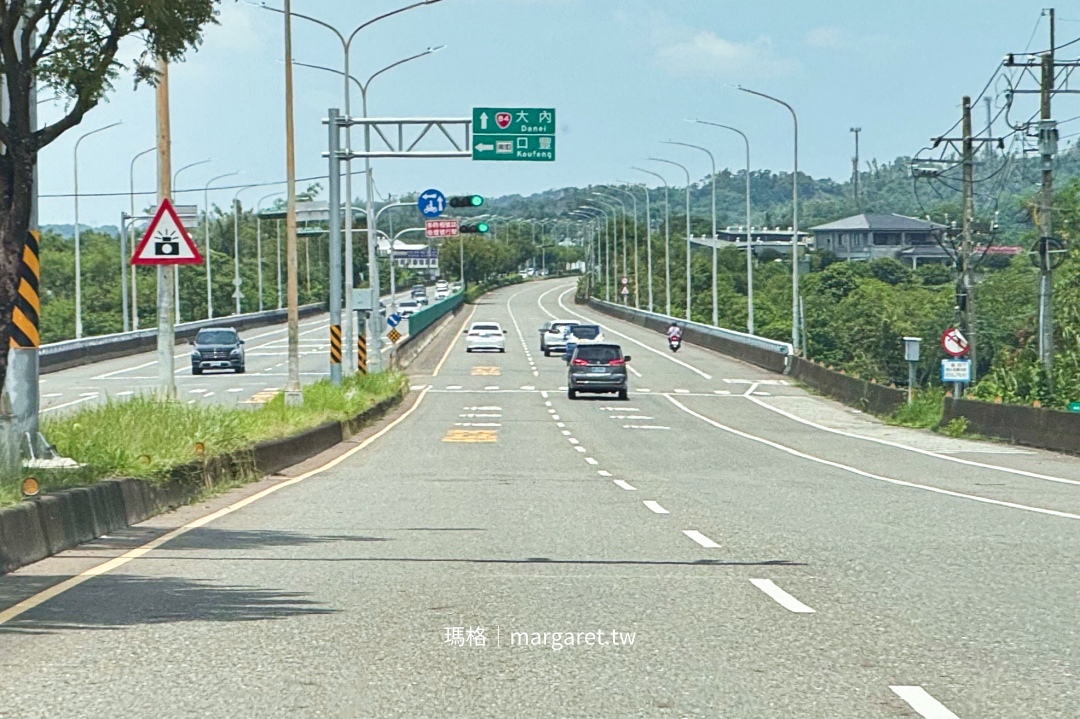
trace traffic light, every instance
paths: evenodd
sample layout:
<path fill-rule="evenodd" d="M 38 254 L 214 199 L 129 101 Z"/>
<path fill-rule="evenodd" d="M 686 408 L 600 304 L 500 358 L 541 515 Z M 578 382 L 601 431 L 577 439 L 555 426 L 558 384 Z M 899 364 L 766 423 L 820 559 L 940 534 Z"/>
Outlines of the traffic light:
<path fill-rule="evenodd" d="M 455 196 L 449 198 L 449 206 L 456 208 L 465 208 L 478 207 L 482 205 L 484 201 L 483 197 L 478 195 L 469 195 L 467 196 Z"/>
<path fill-rule="evenodd" d="M 459 230 L 459 234 L 486 234 L 489 230 L 489 225 L 484 222 L 479 222 L 481 223 L 460 225 Z"/>

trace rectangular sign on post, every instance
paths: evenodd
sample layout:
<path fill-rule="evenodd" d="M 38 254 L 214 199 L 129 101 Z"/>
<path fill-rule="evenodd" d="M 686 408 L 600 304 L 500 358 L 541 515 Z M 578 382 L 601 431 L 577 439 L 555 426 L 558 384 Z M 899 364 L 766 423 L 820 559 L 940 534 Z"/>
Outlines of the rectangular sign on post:
<path fill-rule="evenodd" d="M 941 380 L 943 383 L 952 382 L 970 383 L 971 379 L 971 361 L 964 359 L 959 360 L 955 359 L 949 360 L 944 358 L 941 362 Z"/>
<path fill-rule="evenodd" d="M 441 237 L 456 236 L 459 232 L 459 224 L 458 220 L 427 220 L 425 223 L 425 233 L 426 237 Z"/>
<path fill-rule="evenodd" d="M 555 161 L 555 110 L 551 108 L 474 108 L 472 122 L 472 159 L 489 161 Z"/>

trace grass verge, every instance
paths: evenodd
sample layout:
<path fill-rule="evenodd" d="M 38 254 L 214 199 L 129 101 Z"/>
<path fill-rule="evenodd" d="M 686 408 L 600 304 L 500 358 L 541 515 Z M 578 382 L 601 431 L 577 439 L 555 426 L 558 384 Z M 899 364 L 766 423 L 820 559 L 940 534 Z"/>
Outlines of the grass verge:
<path fill-rule="evenodd" d="M 904 404 L 890 416 L 884 419 L 890 424 L 925 429 L 936 429 L 943 418 L 945 393 L 939 390 L 923 390 L 915 393 L 912 405 Z"/>
<path fill-rule="evenodd" d="M 108 477 L 128 477 L 164 482 L 172 469 L 200 457 L 197 447 L 202 446 L 203 456 L 210 457 L 252 446 L 260 442 L 292 435 L 325 423 L 350 419 L 375 404 L 405 389 L 406 375 L 397 371 L 364 376 L 355 375 L 345 378 L 338 387 L 325 380 L 303 387 L 304 403 L 299 407 L 286 407 L 282 393 L 256 409 L 198 403 L 162 402 L 147 396 L 115 400 L 45 420 L 41 429 L 61 454 L 88 465 L 80 470 L 33 470 L 45 491 L 88 485 Z M 0 508 L 22 500 L 18 480 L 1 480 L 0 485 Z"/>

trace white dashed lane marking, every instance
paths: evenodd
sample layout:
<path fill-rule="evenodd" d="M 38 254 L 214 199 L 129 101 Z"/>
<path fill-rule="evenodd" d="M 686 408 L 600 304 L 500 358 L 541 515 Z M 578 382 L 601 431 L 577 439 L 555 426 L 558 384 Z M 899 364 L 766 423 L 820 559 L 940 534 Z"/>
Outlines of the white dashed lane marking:
<path fill-rule="evenodd" d="M 649 510 L 657 514 L 669 514 L 670 512 L 664 508 L 657 502 L 653 500 L 647 500 L 642 503 L 649 509 Z"/>
<path fill-rule="evenodd" d="M 896 694 L 921 716 L 925 719 L 959 719 L 957 715 L 947 708 L 920 686 L 890 686 L 891 690 Z"/>
<path fill-rule="evenodd" d="M 785 591 L 777 586 L 772 580 L 766 579 L 750 579 L 751 583 L 783 607 L 794 613 L 814 613 L 814 610 L 801 602 Z"/>
<path fill-rule="evenodd" d="M 613 480 L 614 484 L 625 490 L 632 491 L 636 491 L 636 488 L 631 485 L 623 480 L 617 479 Z"/>
<path fill-rule="evenodd" d="M 683 530 L 683 533 L 701 546 L 707 548 L 718 548 L 721 546 L 697 530 Z"/>

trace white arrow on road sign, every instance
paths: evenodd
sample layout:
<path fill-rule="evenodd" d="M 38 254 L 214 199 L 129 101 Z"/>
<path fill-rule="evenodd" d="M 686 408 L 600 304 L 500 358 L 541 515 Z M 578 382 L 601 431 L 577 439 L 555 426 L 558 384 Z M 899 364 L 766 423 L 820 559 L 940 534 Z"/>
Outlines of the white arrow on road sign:
<path fill-rule="evenodd" d="M 477 144 L 475 148 L 478 151 L 482 152 L 489 151 L 493 151 L 496 147 L 492 144 Z"/>
<path fill-rule="evenodd" d="M 161 265 L 202 264 L 203 259 L 197 247 L 184 227 L 169 199 L 165 198 L 162 202 L 142 239 L 136 248 L 130 263 L 134 265 Z"/>
<path fill-rule="evenodd" d="M 487 113 L 482 113 L 480 116 L 480 130 L 487 130 L 487 125 L 488 117 Z"/>

